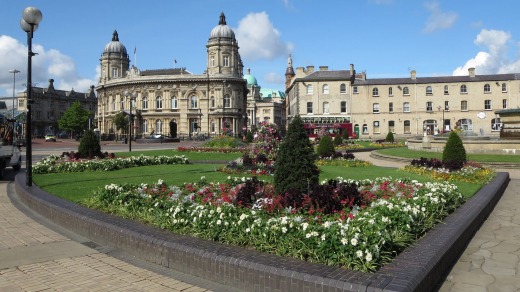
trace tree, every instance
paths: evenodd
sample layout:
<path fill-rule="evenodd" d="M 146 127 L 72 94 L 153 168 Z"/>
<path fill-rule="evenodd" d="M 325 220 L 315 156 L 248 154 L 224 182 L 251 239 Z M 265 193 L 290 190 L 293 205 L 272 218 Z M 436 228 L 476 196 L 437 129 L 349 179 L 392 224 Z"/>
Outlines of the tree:
<path fill-rule="evenodd" d="M 452 131 L 450 134 L 445 146 L 443 152 L 442 158 L 443 164 L 447 165 L 449 169 L 459 169 L 463 167 L 463 165 L 467 160 L 466 152 L 462 140 L 456 132 Z"/>
<path fill-rule="evenodd" d="M 391 131 L 389 132 L 388 133 L 385 140 L 387 142 L 394 143 L 395 140 L 394 137 L 393 133 Z"/>
<path fill-rule="evenodd" d="M 79 101 L 76 101 L 65 111 L 63 115 L 58 121 L 59 128 L 73 133 L 74 134 L 82 133 L 81 132 L 88 127 L 88 123 L 89 119 L 93 114 L 87 110 L 82 107 Z"/>
<path fill-rule="evenodd" d="M 81 139 L 79 144 L 78 151 L 83 158 L 91 158 L 96 156 L 98 157 L 102 157 L 101 147 L 100 144 L 98 136 L 91 130 L 87 130 L 84 135 Z"/>
<path fill-rule="evenodd" d="M 319 184 L 319 170 L 315 163 L 317 156 L 309 139 L 304 128 L 303 123 L 300 117 L 296 116 L 290 124 L 285 137 L 280 145 L 275 164 L 274 182 L 276 193 L 281 194 L 291 191 L 296 191 L 302 194 L 312 189 Z"/>
<path fill-rule="evenodd" d="M 124 133 L 127 133 L 129 125 L 129 121 L 128 116 L 121 112 L 120 112 L 115 115 L 114 122 L 115 125 L 117 130 L 123 130 Z"/>
<path fill-rule="evenodd" d="M 343 143 L 343 139 L 340 134 L 336 134 L 336 136 L 334 138 L 333 143 L 334 141 L 334 146 L 339 146 Z"/>
<path fill-rule="evenodd" d="M 320 139 L 317 151 L 317 153 L 321 158 L 330 157 L 335 153 L 335 148 L 332 140 L 330 136 L 326 135 Z"/>

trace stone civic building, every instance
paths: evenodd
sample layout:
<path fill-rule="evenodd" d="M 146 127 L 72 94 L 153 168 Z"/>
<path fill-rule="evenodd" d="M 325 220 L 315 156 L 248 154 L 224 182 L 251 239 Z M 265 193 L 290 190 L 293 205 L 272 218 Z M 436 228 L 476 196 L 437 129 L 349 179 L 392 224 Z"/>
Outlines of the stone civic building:
<path fill-rule="evenodd" d="M 235 134 L 241 134 L 248 121 L 246 109 L 248 92 L 247 83 L 243 75 L 243 65 L 239 51 L 239 47 L 233 31 L 226 23 L 225 16 L 222 12 L 217 26 L 212 29 L 207 43 L 206 70 L 201 74 L 194 74 L 183 68 L 148 70 L 141 70 L 134 66 L 129 66 L 130 60 L 125 46 L 120 41 L 116 30 L 113 34 L 112 41 L 106 45 L 101 56 L 101 76 L 96 89 L 98 93 L 97 126 L 102 134 L 113 134 L 117 132 L 114 120 L 117 113 L 130 113 L 131 102 L 134 119 L 133 137 L 145 137 L 153 133 L 171 136 L 216 135 L 224 131 Z"/>
<path fill-rule="evenodd" d="M 49 79 L 48 87 L 32 87 L 32 97 L 33 101 L 32 108 L 32 137 L 41 137 L 47 134 L 59 134 L 58 121 L 63 115 L 66 110 L 73 104 L 78 101 L 84 109 L 93 113 L 92 122 L 97 108 L 98 99 L 95 93 L 94 86 L 91 86 L 88 92 L 84 93 L 80 92 L 75 92 L 73 89 L 69 90 L 58 90 L 54 88 L 54 79 Z M 27 92 L 26 90 L 17 94 L 18 104 L 17 109 L 20 114 L 17 118 L 21 126 L 25 121 L 25 116 L 27 105 Z M 21 128 L 17 130 L 19 134 L 25 133 L 25 130 Z M 95 126 L 92 124 L 92 128 Z"/>
<path fill-rule="evenodd" d="M 299 114 L 305 122 L 319 121 L 333 122 L 338 121 L 352 122 L 354 133 L 359 133 L 359 138 L 384 138 L 389 131 L 403 138 L 424 134 L 434 134 L 459 128 L 467 132 L 494 137 L 498 137 L 502 126 L 500 118 L 494 111 L 520 107 L 520 74 L 477 75 L 474 68 L 469 68 L 467 76 L 417 77 L 416 71 L 412 70 L 409 78 L 388 78 L 368 79 L 366 73 L 356 73 L 352 64 L 348 70 L 329 70 L 327 66 L 320 66 L 318 71 L 313 66 L 299 67 L 294 71 L 290 57 L 286 72 L 286 107 L 288 120 Z"/>

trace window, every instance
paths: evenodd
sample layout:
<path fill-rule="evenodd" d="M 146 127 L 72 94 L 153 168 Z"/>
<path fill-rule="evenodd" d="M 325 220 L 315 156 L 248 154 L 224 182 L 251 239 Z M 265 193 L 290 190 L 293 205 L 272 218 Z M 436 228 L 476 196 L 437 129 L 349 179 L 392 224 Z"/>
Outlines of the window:
<path fill-rule="evenodd" d="M 503 99 L 502 102 L 502 107 L 503 109 L 507 109 L 507 103 L 508 105 L 507 100 L 508 99 Z"/>
<path fill-rule="evenodd" d="M 491 93 L 491 88 L 489 84 L 485 84 L 484 87 L 484 93 Z"/>
<path fill-rule="evenodd" d="M 341 101 L 340 106 L 341 113 L 347 113 L 347 102 L 345 101 Z"/>
<path fill-rule="evenodd" d="M 410 112 L 410 103 L 408 102 L 404 102 L 403 105 L 403 112 Z"/>
<path fill-rule="evenodd" d="M 395 122 L 392 120 L 391 119 L 388 123 L 388 126 L 389 132 L 395 133 Z"/>
<path fill-rule="evenodd" d="M 380 103 L 374 103 L 373 106 L 373 113 L 380 113 L 379 104 Z"/>
<path fill-rule="evenodd" d="M 210 132 L 214 133 L 216 128 L 215 124 L 215 120 L 211 120 L 210 125 Z"/>
<path fill-rule="evenodd" d="M 225 55 L 227 56 L 223 56 L 223 65 L 224 67 L 228 67 L 230 66 L 229 63 L 229 56 Z"/>
<path fill-rule="evenodd" d="M 143 133 L 147 133 L 148 131 L 148 121 L 146 120 L 144 120 L 142 124 L 142 129 Z"/>
<path fill-rule="evenodd" d="M 364 134 L 368 134 L 368 128 L 367 124 L 363 124 L 362 129 L 362 133 Z"/>
<path fill-rule="evenodd" d="M 308 95 L 313 94 L 313 85 L 307 85 L 307 93 Z"/>
<path fill-rule="evenodd" d="M 484 109 L 487 110 L 491 110 L 491 100 L 485 100 L 484 103 Z"/>
<path fill-rule="evenodd" d="M 445 101 L 444 104 L 444 109 L 445 111 L 449 111 L 450 109 L 449 105 L 449 101 Z"/>
<path fill-rule="evenodd" d="M 161 120 L 157 120 L 156 123 L 156 127 L 155 131 L 157 134 L 161 134 L 162 132 L 162 122 Z"/>
<path fill-rule="evenodd" d="M 198 108 L 198 101 L 197 96 L 191 96 L 190 101 L 190 108 L 194 109 Z"/>
<path fill-rule="evenodd" d="M 459 124 L 461 129 L 465 131 L 473 131 L 473 127 L 472 120 L 470 119 L 461 119 L 456 123 Z"/>
<path fill-rule="evenodd" d="M 112 78 L 117 78 L 118 76 L 118 69 L 116 68 L 112 68 Z"/>
<path fill-rule="evenodd" d="M 210 98 L 210 108 L 214 108 L 215 106 L 215 98 L 216 97 L 212 96 Z"/>
<path fill-rule="evenodd" d="M 463 94 L 467 94 L 467 86 L 465 85 L 461 85 L 460 88 L 460 93 Z"/>
<path fill-rule="evenodd" d="M 393 89 L 394 88 L 390 87 L 388 89 L 388 94 L 389 96 L 393 96 Z"/>
<path fill-rule="evenodd" d="M 403 90 L 403 95 L 409 95 L 410 93 L 409 92 L 409 88 L 408 87 L 404 87 Z"/>
<path fill-rule="evenodd" d="M 111 102 L 112 106 L 112 110 L 115 111 L 116 109 L 116 100 L 114 97 L 112 100 L 112 104 Z"/>
<path fill-rule="evenodd" d="M 426 103 L 426 111 L 428 112 L 432 112 L 433 110 L 433 102 L 429 101 L 427 102 Z"/>
<path fill-rule="evenodd" d="M 373 129 L 374 133 L 380 133 L 380 122 L 378 121 L 374 121 L 373 124 Z"/>
<path fill-rule="evenodd" d="M 377 87 L 375 88 L 373 88 L 372 93 L 373 96 L 379 96 L 379 92 Z"/>
<path fill-rule="evenodd" d="M 352 90 L 353 88 L 353 94 L 358 94 L 358 86 L 353 86 Z"/>
<path fill-rule="evenodd" d="M 468 111 L 468 102 L 466 100 L 462 100 L 464 101 L 461 101 L 461 111 Z"/>
<path fill-rule="evenodd" d="M 124 101 L 123 97 L 121 97 L 120 102 L 120 110 L 123 111 L 124 109 Z"/>
<path fill-rule="evenodd" d="M 491 121 L 491 127 L 492 131 L 500 131 L 502 127 L 502 122 L 501 124 L 500 118 L 493 118 Z"/>
<path fill-rule="evenodd" d="M 432 95 L 432 87 L 431 86 L 427 86 L 426 89 L 426 95 Z"/>
<path fill-rule="evenodd" d="M 346 84 L 341 84 L 340 87 L 340 92 L 341 94 L 345 94 L 346 92 Z"/>
<path fill-rule="evenodd" d="M 389 105 L 389 113 L 393 113 L 394 111 L 394 107 L 393 102 L 390 102 Z"/>
<path fill-rule="evenodd" d="M 171 100 L 171 108 L 173 109 L 177 109 L 178 107 L 178 100 L 176 96 L 173 96 Z"/>
<path fill-rule="evenodd" d="M 329 102 L 323 102 L 323 112 L 324 114 L 328 114 L 330 113 L 329 110 Z"/>
<path fill-rule="evenodd" d="M 502 83 L 502 92 L 507 92 L 507 88 L 506 83 Z"/>
<path fill-rule="evenodd" d="M 224 107 L 226 108 L 230 108 L 231 106 L 231 99 L 229 95 L 227 94 L 225 95 L 224 96 Z"/>
<path fill-rule="evenodd" d="M 411 133 L 411 124 L 410 120 L 406 120 L 404 122 L 403 121 L 404 133 L 408 134 Z"/>
<path fill-rule="evenodd" d="M 324 86 L 323 84 L 323 91 L 322 89 L 323 94 L 329 94 L 329 87 L 326 83 Z"/>
<path fill-rule="evenodd" d="M 162 98 L 161 96 L 157 96 L 156 99 L 156 109 L 162 109 Z"/>
<path fill-rule="evenodd" d="M 313 112 L 313 103 L 311 102 L 307 102 L 307 114 L 312 114 Z"/>
<path fill-rule="evenodd" d="M 149 109 L 148 108 L 148 101 L 147 96 L 143 96 L 142 102 L 142 106 L 143 110 Z"/>
<path fill-rule="evenodd" d="M 448 85 L 445 85 L 444 88 L 444 95 L 449 95 L 449 89 Z"/>

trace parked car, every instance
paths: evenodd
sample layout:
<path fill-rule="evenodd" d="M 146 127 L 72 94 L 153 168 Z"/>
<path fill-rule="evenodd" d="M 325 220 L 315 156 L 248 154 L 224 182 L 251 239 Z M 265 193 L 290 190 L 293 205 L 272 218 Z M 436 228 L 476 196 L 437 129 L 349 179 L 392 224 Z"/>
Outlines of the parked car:
<path fill-rule="evenodd" d="M 56 138 L 55 135 L 51 134 L 47 134 L 46 136 L 45 134 L 45 142 L 56 142 Z"/>

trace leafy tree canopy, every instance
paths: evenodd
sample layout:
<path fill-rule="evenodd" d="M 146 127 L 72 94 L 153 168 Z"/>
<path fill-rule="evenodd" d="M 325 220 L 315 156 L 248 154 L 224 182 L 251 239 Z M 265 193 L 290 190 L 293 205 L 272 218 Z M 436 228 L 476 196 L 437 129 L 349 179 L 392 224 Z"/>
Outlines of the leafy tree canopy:
<path fill-rule="evenodd" d="M 129 125 L 129 121 L 128 116 L 121 112 L 120 112 L 115 115 L 114 122 L 115 125 L 117 130 L 123 130 L 124 133 L 126 133 L 128 129 Z"/>
<path fill-rule="evenodd" d="M 76 101 L 65 111 L 63 115 L 58 121 L 59 128 L 73 133 L 80 133 L 88 127 L 88 123 L 89 119 L 93 114 L 87 110 L 82 107 L 79 101 Z"/>

